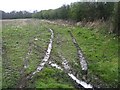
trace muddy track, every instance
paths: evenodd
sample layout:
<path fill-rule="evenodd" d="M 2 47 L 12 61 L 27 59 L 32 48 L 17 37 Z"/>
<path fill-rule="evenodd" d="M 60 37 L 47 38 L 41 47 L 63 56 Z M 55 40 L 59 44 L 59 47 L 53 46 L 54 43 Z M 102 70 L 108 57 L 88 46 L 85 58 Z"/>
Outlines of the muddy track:
<path fill-rule="evenodd" d="M 72 39 L 72 41 L 74 44 L 77 50 L 77 53 L 79 58 L 82 71 L 83 79 L 84 80 L 86 80 L 87 79 L 88 67 L 87 61 L 83 53 L 76 40 L 71 32 L 69 30 L 70 35 Z"/>
<path fill-rule="evenodd" d="M 50 44 L 49 42 L 48 48 L 44 57 L 42 61 L 37 68 L 36 71 L 33 72 L 33 75 L 36 73 L 41 71 L 44 67 L 44 66 L 48 60 L 49 59 L 52 48 L 52 45 L 54 34 L 52 29 L 49 29 L 51 33 Z"/>
<path fill-rule="evenodd" d="M 66 60 L 59 52 L 58 55 L 61 59 L 62 61 L 61 66 L 62 64 L 62 67 L 58 65 L 53 61 L 48 61 L 49 59 L 52 48 L 53 39 L 54 35 L 53 31 L 50 29 L 49 29 L 51 33 L 50 44 L 49 42 L 48 47 L 44 57 L 41 62 L 38 66 L 35 71 L 30 73 L 31 74 L 25 75 L 23 73 L 23 76 L 18 85 L 18 88 L 23 88 L 27 87 L 27 83 L 29 79 L 30 81 L 34 75 L 39 72 L 44 68 L 45 64 L 48 64 L 55 68 L 58 68 L 56 69 L 61 70 L 65 72 L 78 86 L 81 86 L 79 88 L 83 87 L 84 88 L 92 88 L 94 87 L 90 84 L 88 84 L 84 81 L 80 80 L 73 74 L 74 72 L 73 73 L 72 69 L 69 64 L 68 60 Z M 30 45 L 28 52 L 26 56 L 27 58 L 29 56 L 32 51 L 32 45 Z M 27 68 L 28 62 L 27 64 L 28 60 L 24 59 L 26 60 L 23 62 L 25 62 L 24 69 Z M 83 64 L 85 63 L 80 63 Z M 86 68 L 85 69 L 86 71 Z"/>
<path fill-rule="evenodd" d="M 63 68 L 55 63 L 54 63 L 50 61 L 49 62 L 50 65 L 55 68 L 63 71 L 76 83 L 78 84 L 76 85 L 80 86 L 77 88 L 92 88 L 94 87 L 90 84 L 88 84 L 84 81 L 77 79 L 77 78 L 73 73 L 71 68 L 68 63 L 69 63 L 68 60 L 67 60 L 60 54 L 59 54 L 63 62 L 62 63 L 62 64 L 64 68 Z"/>
<path fill-rule="evenodd" d="M 25 57 L 24 60 L 24 68 L 27 68 L 28 66 L 29 58 L 32 52 L 32 50 L 33 44 L 31 42 L 29 45 L 28 52 Z"/>
<path fill-rule="evenodd" d="M 23 73 L 23 75 L 17 86 L 17 88 L 25 88 L 27 85 L 27 81 L 31 79 L 32 79 L 33 76 L 37 73 L 41 71 L 44 67 L 44 66 L 47 62 L 50 56 L 51 51 L 52 49 L 52 45 L 54 34 L 52 29 L 49 29 L 49 30 L 51 33 L 50 44 L 49 42 L 48 48 L 46 52 L 44 57 L 41 62 L 38 66 L 35 71 L 27 75 L 24 74 L 24 71 L 28 64 L 28 59 L 27 61 L 25 57 L 24 64 L 25 64 L 24 67 L 22 75 Z M 30 45 L 28 52 L 26 56 L 27 58 L 29 54 L 30 56 L 31 51 L 32 52 L 31 48 L 32 50 L 32 45 Z M 36 47 L 38 47 L 37 45 Z"/>
<path fill-rule="evenodd" d="M 23 62 L 25 70 L 27 67 L 28 69 L 30 56 L 32 54 L 33 50 L 34 49 L 39 52 L 41 51 L 45 53 L 44 49 L 43 51 L 42 48 L 33 42 L 29 42 L 29 45 L 28 52 L 25 57 L 23 61 L 24 63 Z M 35 40 L 37 39 L 36 37 Z"/>
<path fill-rule="evenodd" d="M 33 49 L 34 49 L 39 52 L 42 51 L 44 54 L 45 52 L 45 50 L 42 50 L 42 48 L 36 44 L 32 41 L 27 43 L 29 43 L 28 51 L 24 58 L 23 59 L 23 67 L 20 71 L 20 79 L 18 85 L 19 88 L 20 86 L 19 87 L 20 83 L 24 82 L 23 83 L 25 86 L 26 82 L 24 81 L 28 80 L 26 78 L 27 76 L 31 76 L 31 74 L 28 75 L 28 73 L 26 76 L 25 71 L 29 66 L 29 60 L 31 55 L 33 51 Z M 35 39 L 36 39 L 36 38 L 35 37 Z M 22 86 L 23 86 L 23 85 L 22 84 Z"/>
<path fill-rule="evenodd" d="M 59 65 L 53 61 L 49 61 L 49 64 L 53 67 L 57 69 L 61 70 L 67 74 L 75 84 L 76 86 L 77 84 L 77 88 L 92 88 L 94 87 L 90 84 L 86 83 L 86 82 L 79 79 L 78 80 L 79 76 L 78 74 L 77 76 L 73 70 L 73 67 L 72 69 L 69 62 L 68 61 L 70 60 L 66 60 L 66 58 L 61 54 L 63 53 L 57 52 L 58 57 L 60 58 L 62 62 L 61 63 L 60 65 Z M 60 40 L 57 40 L 57 42 L 60 42 Z M 60 39 L 58 37 L 55 38 Z M 59 45 L 60 45 L 60 44 L 59 43 Z M 83 64 L 83 63 L 82 62 L 82 64 Z"/>

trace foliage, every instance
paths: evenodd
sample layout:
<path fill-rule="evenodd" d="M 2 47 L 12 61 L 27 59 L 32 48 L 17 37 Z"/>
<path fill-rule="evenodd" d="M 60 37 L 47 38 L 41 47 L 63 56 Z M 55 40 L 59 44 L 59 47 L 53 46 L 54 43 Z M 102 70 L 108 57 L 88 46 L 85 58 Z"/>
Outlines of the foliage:
<path fill-rule="evenodd" d="M 33 18 L 46 19 L 56 19 L 71 20 L 79 22 L 80 21 L 88 22 L 89 21 L 95 21 L 100 19 L 102 21 L 108 21 L 110 20 L 109 24 L 112 25 L 108 28 L 110 32 L 115 33 L 118 35 L 119 35 L 118 32 L 118 17 L 120 17 L 118 13 L 120 12 L 118 12 L 119 8 L 118 5 L 120 5 L 116 2 L 117 3 L 113 2 L 112 3 L 110 2 L 75 2 L 68 5 L 64 5 L 61 7 L 53 10 L 49 9 L 51 10 L 43 10 L 37 13 L 33 14 Z"/>
<path fill-rule="evenodd" d="M 78 2 L 74 2 L 76 3 L 72 3 L 69 5 L 64 5 L 61 7 L 57 9 L 53 10 L 43 10 L 35 14 L 34 13 L 34 17 L 44 19 L 57 19 L 55 18 L 60 19 L 70 19 L 78 21 L 80 21 L 84 19 L 88 21 L 91 20 L 101 19 L 105 20 L 109 19 L 114 8 L 114 3 L 106 2 L 108 3 L 101 2 L 97 3 L 99 2 L 91 2 L 87 3 L 89 2 L 84 3 Z"/>
<path fill-rule="evenodd" d="M 1 11 L 2 13 L 2 19 L 14 19 L 27 18 L 31 18 L 32 17 L 32 13 L 25 11 L 18 11 L 20 12 L 16 11 L 13 11 L 9 13 L 7 13 L 3 11 Z"/>

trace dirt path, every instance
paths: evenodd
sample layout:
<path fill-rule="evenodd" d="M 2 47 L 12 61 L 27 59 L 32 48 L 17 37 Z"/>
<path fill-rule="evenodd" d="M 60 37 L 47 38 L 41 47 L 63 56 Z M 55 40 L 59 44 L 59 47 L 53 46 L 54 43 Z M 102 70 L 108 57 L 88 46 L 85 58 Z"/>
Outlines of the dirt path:
<path fill-rule="evenodd" d="M 73 74 L 72 69 L 69 64 L 68 60 L 66 60 L 59 52 L 58 54 L 62 61 L 61 66 L 62 64 L 63 68 L 55 63 L 54 61 L 48 61 L 49 59 L 52 48 L 53 41 L 54 35 L 54 34 L 52 29 L 49 29 L 51 33 L 51 35 L 50 42 L 49 42 L 47 50 L 44 57 L 41 62 L 36 69 L 36 70 L 28 75 L 24 75 L 23 73 L 23 76 L 20 81 L 18 85 L 18 88 L 25 88 L 27 85 L 28 80 L 32 79 L 32 78 L 35 74 L 39 72 L 44 68 L 45 64 L 48 64 L 52 66 L 53 67 L 58 68 L 56 69 L 61 70 L 63 71 L 76 83 L 80 86 L 84 88 L 92 88 L 94 87 L 90 84 L 88 84 L 84 81 L 80 80 Z M 79 55 L 81 62 L 80 60 L 81 66 L 83 71 L 87 71 L 87 65 L 85 61 L 84 62 L 84 57 L 82 53 L 78 48 L 78 45 L 72 35 L 72 38 L 74 42 L 74 44 L 75 44 L 78 51 L 78 55 Z M 28 57 L 32 51 L 32 45 L 30 45 L 29 49 L 24 61 L 24 69 L 27 68 L 28 64 Z"/>
<path fill-rule="evenodd" d="M 28 75 L 24 75 L 24 74 L 23 72 L 23 76 L 22 77 L 18 85 L 18 88 L 25 88 L 27 84 L 27 81 L 32 78 L 35 74 L 41 71 L 44 67 L 44 66 L 48 60 L 49 59 L 52 48 L 52 45 L 54 34 L 52 29 L 49 29 L 51 33 L 50 44 L 49 42 L 48 48 L 44 57 L 42 61 L 39 65 L 36 70 Z M 25 68 L 27 68 L 28 64 L 28 59 L 27 61 L 25 57 L 24 64 L 25 64 L 24 67 Z M 28 56 L 32 51 L 31 52 L 32 46 L 30 46 L 29 50 L 26 57 L 28 57 Z M 24 73 L 24 70 L 23 68 L 23 70 Z"/>
<path fill-rule="evenodd" d="M 76 41 L 76 40 L 71 32 L 69 31 L 71 38 L 72 36 L 72 41 L 74 44 L 77 50 L 77 53 L 79 58 L 82 71 L 83 79 L 84 80 L 88 79 L 87 78 L 88 69 L 87 60 L 86 60 L 84 55 L 83 54 L 82 50 L 81 49 Z"/>
<path fill-rule="evenodd" d="M 63 71 L 66 73 L 67 73 L 68 76 L 79 85 L 84 88 L 92 88 L 94 87 L 90 84 L 88 84 L 84 81 L 77 79 L 77 78 L 73 73 L 71 68 L 68 63 L 69 63 L 68 60 L 66 60 L 60 53 L 59 55 L 61 58 L 63 62 L 62 63 L 62 64 L 64 68 L 64 69 L 60 66 L 55 63 L 53 63 L 50 61 L 49 63 L 51 66 Z"/>
<path fill-rule="evenodd" d="M 37 68 L 36 71 L 33 72 L 33 75 L 36 73 L 41 71 L 44 67 L 44 66 L 48 60 L 49 59 L 52 48 L 52 45 L 54 34 L 52 29 L 49 29 L 51 33 L 50 44 L 49 42 L 48 48 L 43 60 L 42 61 Z"/>

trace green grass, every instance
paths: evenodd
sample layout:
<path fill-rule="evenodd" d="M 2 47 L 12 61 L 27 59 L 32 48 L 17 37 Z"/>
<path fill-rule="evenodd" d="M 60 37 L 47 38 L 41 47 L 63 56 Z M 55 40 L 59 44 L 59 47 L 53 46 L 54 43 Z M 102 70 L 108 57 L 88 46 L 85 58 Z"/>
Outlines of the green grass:
<path fill-rule="evenodd" d="M 75 87 L 71 84 L 73 83 L 70 83 L 70 79 L 68 77 L 65 73 L 54 68 L 45 68 L 44 70 L 39 73 L 38 73 L 36 77 L 38 76 L 39 78 L 35 80 L 35 84 L 36 88 L 73 88 Z"/>
<path fill-rule="evenodd" d="M 24 64 L 23 61 L 25 57 L 28 52 L 29 44 L 29 42 L 34 43 L 39 46 L 41 47 L 40 51 L 35 50 L 34 46 L 33 48 L 32 46 L 32 52 L 29 58 L 29 67 L 26 69 L 25 74 L 28 74 L 33 71 L 37 68 L 37 66 L 42 59 L 42 58 L 44 55 L 44 50 L 46 50 L 47 44 L 49 40 L 50 36 L 49 38 L 50 33 L 45 27 L 41 26 L 40 21 L 38 24 L 38 22 L 34 20 L 32 22 L 32 20 L 28 22 L 23 25 L 20 23 L 18 23 L 19 21 L 20 20 L 16 21 L 13 20 L 13 21 L 6 23 L 3 22 L 2 36 L 3 40 L 2 44 L 3 46 L 3 56 L 2 54 L 3 62 L 3 87 L 5 88 L 12 87 L 16 87 L 16 85 L 20 77 L 20 72 L 23 67 Z M 38 38 L 38 41 L 33 40 L 36 38 Z M 16 24 L 17 23 L 19 24 Z M 34 24 L 35 23 L 37 24 Z"/>
<path fill-rule="evenodd" d="M 79 62 L 76 55 L 77 55 L 76 50 L 73 44 L 70 36 L 68 32 L 69 31 L 71 31 L 76 39 L 81 49 L 83 50 L 84 54 L 88 61 L 89 69 L 89 76 L 92 78 L 92 75 L 94 75 L 98 77 L 103 83 L 103 87 L 106 82 L 108 88 L 109 87 L 117 87 L 118 83 L 118 41 L 117 37 L 116 37 L 112 34 L 107 34 L 103 33 L 105 29 L 102 28 L 102 30 L 98 29 L 91 29 L 79 27 L 71 27 L 65 26 L 53 25 L 49 25 L 54 31 L 56 35 L 56 37 L 58 36 L 61 42 L 57 45 L 56 43 L 54 44 L 56 47 L 53 53 L 60 52 L 61 52 L 64 57 L 71 62 L 71 66 L 73 66 L 73 68 L 78 69 L 75 71 L 79 71 L 80 74 L 80 67 L 78 66 L 75 67 L 75 63 L 77 63 L 79 65 Z M 91 80 L 92 83 L 96 82 L 93 77 L 93 80 Z M 57 41 L 59 40 L 55 40 L 55 42 Z M 53 57 L 55 56 L 54 54 Z"/>
<path fill-rule="evenodd" d="M 56 25 L 47 23 L 43 21 L 31 19 L 32 20 L 23 20 L 3 21 L 2 38 L 3 38 L 2 45 L 3 50 L 2 57 L 3 66 L 2 67 L 2 77 L 3 81 L 2 86 L 3 88 L 7 88 L 16 87 L 19 80 L 21 76 L 20 72 L 24 65 L 23 61 L 27 54 L 29 49 L 29 43 L 37 44 L 36 45 L 40 47 L 36 49 L 34 45 L 32 48 L 32 52 L 30 56 L 28 57 L 29 63 L 28 61 L 29 66 L 25 71 L 26 75 L 34 71 L 37 67 L 37 66 L 41 61 L 44 56 L 47 49 L 51 33 L 48 31 L 48 27 L 49 28 L 53 29 L 54 33 L 53 46 L 52 50 L 49 61 L 53 61 L 62 67 L 62 60 L 58 53 L 59 53 L 65 58 L 69 61 L 69 64 L 73 71 L 79 74 L 79 80 L 81 77 L 81 69 L 79 61 L 77 54 L 77 50 L 72 42 L 72 39 L 68 31 L 71 31 L 76 39 L 79 45 L 88 61 L 88 66 L 89 70 L 88 75 L 90 80 L 91 78 L 91 83 L 96 84 L 100 84 L 102 83 L 104 87 L 106 83 L 108 87 L 117 87 L 118 81 L 118 41 L 115 37 L 114 35 L 104 34 L 104 29 L 103 27 L 100 31 L 96 29 L 91 29 L 79 27 L 74 26 L 74 27 Z M 33 78 L 33 80 L 29 81 L 28 87 L 43 88 L 75 88 L 74 83 L 70 79 L 65 72 L 57 70 L 58 69 L 53 68 L 48 65 L 45 65 L 45 68 L 40 72 L 36 74 Z M 95 76 L 100 79 L 95 80 L 94 76 Z M 37 42 L 34 38 L 38 38 Z"/>
<path fill-rule="evenodd" d="M 111 85 L 112 87 L 112 85 L 116 86 L 118 82 L 118 42 L 117 38 L 116 38 L 112 35 L 108 35 L 104 36 L 106 35 L 99 33 L 101 32 L 95 32 L 95 30 L 93 30 L 91 31 L 86 28 L 75 28 L 77 29 L 73 31 L 74 36 L 76 37 L 77 41 L 78 42 L 80 47 L 81 47 L 85 54 L 88 59 L 89 64 L 89 68 L 90 72 L 95 74 L 99 76 L 101 80 L 102 79 L 105 82 Z"/>

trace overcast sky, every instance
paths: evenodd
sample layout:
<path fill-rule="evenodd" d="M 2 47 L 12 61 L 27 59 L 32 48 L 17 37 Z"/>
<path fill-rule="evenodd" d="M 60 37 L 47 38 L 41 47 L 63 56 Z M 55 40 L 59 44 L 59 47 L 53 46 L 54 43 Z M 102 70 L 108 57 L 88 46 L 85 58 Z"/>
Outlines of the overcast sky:
<path fill-rule="evenodd" d="M 0 0 L 0 10 L 2 10 L 6 12 L 9 12 L 14 10 L 17 11 L 23 10 L 22 11 L 24 10 L 32 12 L 32 11 L 36 10 L 40 11 L 41 10 L 51 9 L 55 9 L 63 5 L 64 4 L 70 4 L 72 2 L 83 1 L 81 2 L 86 1 L 101 1 L 99 2 L 103 1 L 101 2 L 108 1 L 110 2 L 113 1 L 111 2 L 116 1 L 120 1 L 120 0 Z"/>
<path fill-rule="evenodd" d="M 72 2 L 81 1 L 79 0 L 1 0 L 0 3 L 0 10 L 2 10 L 6 12 L 9 12 L 15 10 L 15 11 L 26 10 L 31 12 L 35 10 L 39 10 L 37 11 L 48 9 L 54 9 L 59 7 L 63 5 L 64 4 L 70 4 Z"/>

